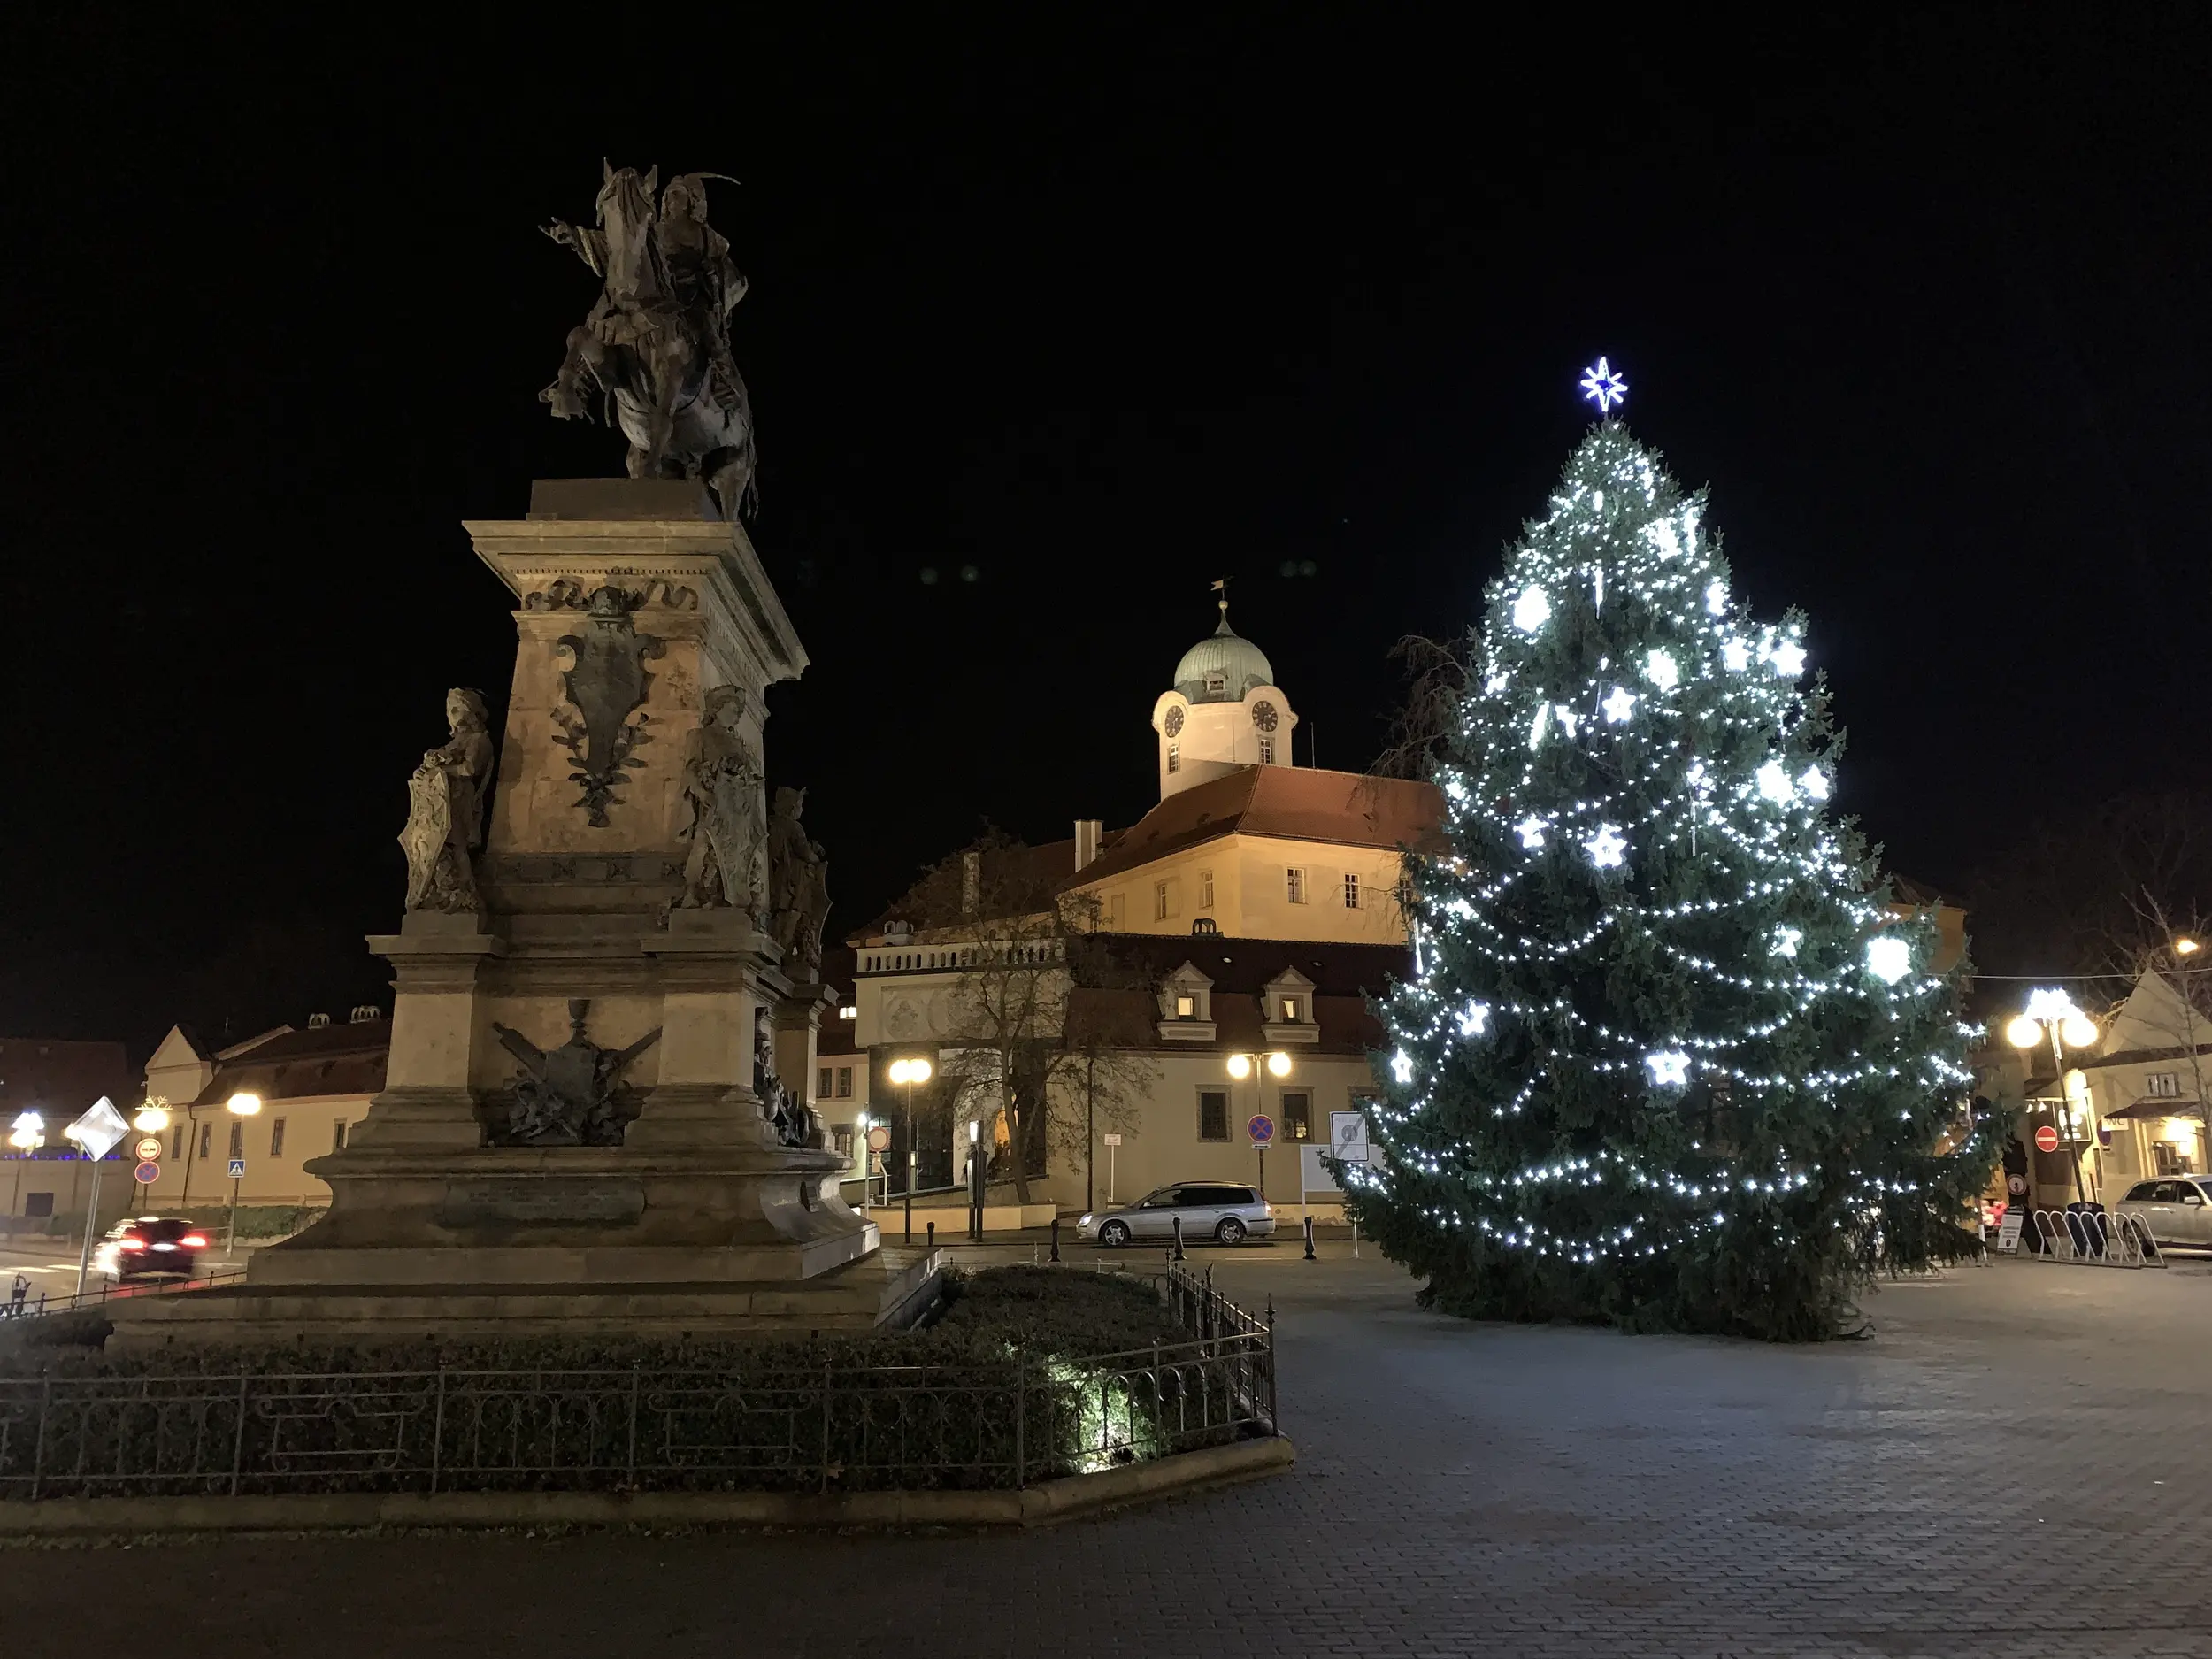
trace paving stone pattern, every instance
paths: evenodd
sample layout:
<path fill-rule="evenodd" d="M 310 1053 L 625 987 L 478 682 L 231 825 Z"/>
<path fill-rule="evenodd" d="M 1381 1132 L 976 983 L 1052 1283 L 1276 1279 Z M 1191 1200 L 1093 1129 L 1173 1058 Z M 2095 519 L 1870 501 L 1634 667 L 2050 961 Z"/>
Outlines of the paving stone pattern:
<path fill-rule="evenodd" d="M 1213 1256 L 1233 1294 L 1277 1300 L 1282 1339 L 1282 1409 L 1301 1455 L 1287 1477 L 1026 1536 L 481 1535 L 270 1539 L 3 1553 L 11 1655 L 113 1653 L 499 1655 L 1141 1655 L 1555 1654 L 1741 1655 L 2212 1655 L 2212 1271 L 2197 1264 L 2164 1274 L 2008 1263 L 1880 1293 L 1873 1341 L 1795 1349 L 1579 1330 L 1474 1326 L 1417 1313 L 1402 1277 L 1333 1248 L 1315 1265 L 1281 1249 Z"/>

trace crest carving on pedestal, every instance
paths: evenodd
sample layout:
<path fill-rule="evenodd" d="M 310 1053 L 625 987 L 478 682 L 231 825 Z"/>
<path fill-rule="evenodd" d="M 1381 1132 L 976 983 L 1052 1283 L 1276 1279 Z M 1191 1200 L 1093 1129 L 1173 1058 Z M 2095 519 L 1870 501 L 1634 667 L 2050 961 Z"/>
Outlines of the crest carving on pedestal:
<path fill-rule="evenodd" d="M 491 1138 L 495 1145 L 619 1147 L 629 1116 L 618 1081 L 629 1064 L 660 1038 L 658 1027 L 620 1051 L 608 1050 L 584 1035 L 589 999 L 573 999 L 567 1002 L 572 1031 L 567 1041 L 553 1050 L 541 1050 L 512 1027 L 495 1022 L 493 1029 L 500 1042 L 521 1064 L 524 1073 L 512 1083 L 503 1125 L 495 1126 Z"/>
<path fill-rule="evenodd" d="M 574 764 L 570 779 L 582 788 L 579 802 L 594 827 L 607 826 L 607 807 L 617 803 L 614 791 L 635 760 L 635 751 L 649 741 L 644 730 L 649 717 L 630 718 L 647 701 L 652 679 L 644 664 L 664 654 L 663 641 L 634 630 L 631 613 L 640 600 L 611 585 L 594 591 L 585 610 L 584 632 L 563 636 L 557 643 L 572 660 L 562 677 L 571 708 L 555 708 L 553 717 Z"/>

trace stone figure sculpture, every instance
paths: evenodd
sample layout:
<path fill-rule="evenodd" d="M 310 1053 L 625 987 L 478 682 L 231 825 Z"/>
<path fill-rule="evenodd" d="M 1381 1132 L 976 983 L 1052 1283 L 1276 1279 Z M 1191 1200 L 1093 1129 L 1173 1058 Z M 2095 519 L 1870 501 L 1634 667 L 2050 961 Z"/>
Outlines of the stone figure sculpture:
<path fill-rule="evenodd" d="M 805 790 L 778 787 L 767 834 L 772 900 L 771 933 L 784 953 L 784 968 L 796 979 L 809 983 L 819 979 L 822 936 L 827 916 L 826 861 L 822 846 L 810 839 L 800 823 Z"/>
<path fill-rule="evenodd" d="M 482 844 L 484 797 L 492 769 L 493 746 L 488 729 L 488 710 L 480 692 L 457 687 L 447 693 L 445 707 L 451 736 L 442 747 L 426 752 L 409 781 L 410 814 L 398 838 L 409 864 L 406 910 L 472 913 L 484 908 L 474 880 L 472 852 Z"/>
<path fill-rule="evenodd" d="M 541 1050 L 512 1027 L 495 1022 L 492 1027 L 502 1045 L 522 1064 L 524 1075 L 512 1085 L 513 1102 L 505 1126 L 493 1136 L 496 1144 L 528 1146 L 620 1146 L 626 1120 L 617 1096 L 618 1082 L 626 1066 L 660 1037 L 658 1027 L 620 1051 L 607 1050 L 584 1036 L 589 999 L 572 999 L 568 1003 L 572 1033 L 566 1042 L 552 1051 Z"/>
<path fill-rule="evenodd" d="M 687 741 L 680 776 L 681 796 L 688 816 L 678 832 L 690 841 L 679 908 L 736 908 L 763 926 L 761 914 L 767 896 L 764 879 L 765 838 L 761 822 L 762 772 L 741 731 L 747 701 L 743 688 L 726 684 L 710 687 L 703 695 L 701 724 Z"/>
<path fill-rule="evenodd" d="M 730 352 L 727 319 L 749 286 L 731 258 L 728 242 L 708 224 L 705 180 L 727 175 L 697 173 L 678 175 L 659 194 L 657 167 L 642 175 L 603 164 L 595 228 L 580 229 L 556 219 L 544 233 L 575 253 L 602 281 L 602 293 L 582 325 L 571 332 L 560 373 L 541 396 L 561 419 L 588 418 L 594 396 L 631 442 L 626 465 L 631 477 L 701 479 L 712 490 L 725 518 L 752 510 L 756 498 L 754 429 L 749 398 Z"/>
<path fill-rule="evenodd" d="M 564 687 L 575 713 L 556 709 L 555 717 L 576 766 L 570 778 L 583 789 L 579 801 L 593 826 L 607 826 L 607 806 L 615 803 L 613 793 L 642 740 L 642 721 L 629 717 L 646 701 L 652 679 L 644 663 L 663 654 L 664 643 L 655 636 L 636 633 L 630 614 L 636 599 L 609 585 L 593 592 L 585 609 L 584 633 L 563 636 L 557 643 L 573 659 L 563 674 Z"/>
<path fill-rule="evenodd" d="M 766 1009 L 757 1011 L 754 1073 L 754 1091 L 760 1101 L 762 1114 L 772 1128 L 780 1145 L 820 1148 L 827 1144 L 826 1123 L 803 1100 L 787 1087 L 774 1069 L 773 1033 Z"/>

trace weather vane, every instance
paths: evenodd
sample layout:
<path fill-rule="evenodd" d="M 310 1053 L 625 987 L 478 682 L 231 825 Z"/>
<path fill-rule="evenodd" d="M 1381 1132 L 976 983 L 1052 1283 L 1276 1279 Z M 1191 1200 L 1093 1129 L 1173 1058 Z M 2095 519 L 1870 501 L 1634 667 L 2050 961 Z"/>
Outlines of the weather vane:
<path fill-rule="evenodd" d="M 1612 371 L 1606 357 L 1601 355 L 1594 366 L 1586 369 L 1580 384 L 1586 400 L 1595 403 L 1601 415 L 1606 414 L 1615 403 L 1624 403 L 1627 388 L 1626 381 Z"/>

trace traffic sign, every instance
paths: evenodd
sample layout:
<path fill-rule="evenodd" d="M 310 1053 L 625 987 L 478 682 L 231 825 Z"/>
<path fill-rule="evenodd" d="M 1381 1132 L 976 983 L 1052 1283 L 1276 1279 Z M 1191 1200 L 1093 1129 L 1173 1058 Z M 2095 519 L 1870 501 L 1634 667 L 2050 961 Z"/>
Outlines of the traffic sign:
<path fill-rule="evenodd" d="M 2055 1126 L 2046 1125 L 2037 1128 L 2034 1136 L 2034 1142 L 2039 1150 L 2047 1154 L 2057 1151 L 2059 1141 L 2058 1133 Z"/>
<path fill-rule="evenodd" d="M 149 1135 L 139 1140 L 135 1148 L 136 1157 L 142 1162 L 159 1162 L 163 1152 L 163 1144 L 158 1137 Z"/>
<path fill-rule="evenodd" d="M 1363 1113 L 1356 1110 L 1331 1112 L 1332 1153 L 1342 1161 L 1352 1163 L 1365 1163 L 1369 1159 L 1367 1124 Z"/>
<path fill-rule="evenodd" d="M 234 1180 L 242 1179 L 245 1172 L 246 1162 L 243 1157 L 234 1157 L 228 1160 L 227 1177 Z"/>
<path fill-rule="evenodd" d="M 1263 1148 L 1271 1142 L 1275 1133 L 1275 1125 L 1272 1118 L 1264 1114 L 1256 1114 L 1248 1120 L 1248 1132 L 1252 1142 L 1256 1147 Z"/>
<path fill-rule="evenodd" d="M 1109 1148 L 1117 1148 L 1122 1144 L 1123 1137 L 1119 1132 L 1108 1132 L 1102 1135 L 1102 1144 Z"/>
<path fill-rule="evenodd" d="M 65 1135 L 80 1145 L 95 1161 L 104 1159 L 127 1133 L 128 1125 L 110 1098 L 103 1096 L 81 1116 L 65 1129 Z"/>
<path fill-rule="evenodd" d="M 891 1142 L 891 1134 L 887 1126 L 879 1125 L 870 1129 L 867 1134 L 867 1145 L 871 1151 L 880 1153 L 887 1150 Z"/>
<path fill-rule="evenodd" d="M 158 1181 L 161 1167 L 158 1162 L 149 1160 L 138 1162 L 134 1169 L 134 1179 L 139 1185 L 150 1186 Z"/>

